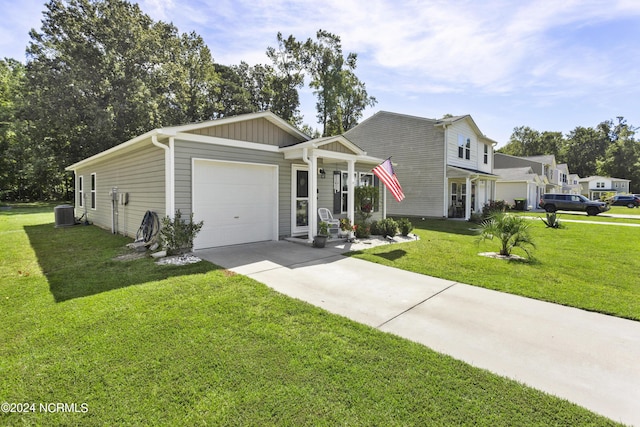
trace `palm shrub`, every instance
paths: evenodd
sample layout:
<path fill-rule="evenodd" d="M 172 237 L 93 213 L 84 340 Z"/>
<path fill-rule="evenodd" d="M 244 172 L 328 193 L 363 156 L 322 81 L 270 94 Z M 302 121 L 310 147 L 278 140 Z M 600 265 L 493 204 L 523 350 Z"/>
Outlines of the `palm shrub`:
<path fill-rule="evenodd" d="M 500 255 L 509 256 L 514 248 L 519 248 L 525 252 L 528 257 L 530 257 L 529 247 L 536 248 L 529 231 L 530 224 L 527 219 L 520 216 L 508 215 L 502 212 L 496 212 L 480 225 L 480 241 L 489 240 L 496 238 L 501 242 Z"/>

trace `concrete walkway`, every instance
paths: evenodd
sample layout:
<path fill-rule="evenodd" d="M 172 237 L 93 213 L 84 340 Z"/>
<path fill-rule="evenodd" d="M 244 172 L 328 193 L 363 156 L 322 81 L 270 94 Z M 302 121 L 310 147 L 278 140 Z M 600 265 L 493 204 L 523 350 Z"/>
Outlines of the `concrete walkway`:
<path fill-rule="evenodd" d="M 197 256 L 266 284 L 277 291 L 370 326 L 413 340 L 437 351 L 568 400 L 622 423 L 640 426 L 640 323 L 516 296 L 422 275 L 340 255 L 346 247 L 318 249 L 282 241 L 261 243 L 196 251 Z"/>

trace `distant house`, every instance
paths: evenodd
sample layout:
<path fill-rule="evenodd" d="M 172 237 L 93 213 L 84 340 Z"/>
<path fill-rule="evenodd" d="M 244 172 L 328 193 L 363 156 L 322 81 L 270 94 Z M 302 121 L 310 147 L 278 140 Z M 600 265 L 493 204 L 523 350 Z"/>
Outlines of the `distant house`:
<path fill-rule="evenodd" d="M 558 165 L 554 155 L 547 155 L 520 157 L 508 155 L 496 152 L 494 160 L 496 169 L 504 169 L 522 167 L 531 167 L 534 173 L 546 178 L 546 182 L 545 193 L 569 193 L 571 192 L 567 185 L 568 168 L 566 165 Z"/>
<path fill-rule="evenodd" d="M 526 210 L 537 209 L 539 201 L 546 188 L 547 180 L 546 176 L 535 173 L 530 166 L 513 168 L 494 169 L 494 173 L 500 177 L 496 182 L 496 200 L 503 200 L 512 205 L 515 205 L 517 199 L 525 199 L 524 206 Z"/>
<path fill-rule="evenodd" d="M 389 112 L 380 111 L 344 134 L 344 136 L 374 156 L 385 158 L 392 155 L 392 161 L 397 164 L 395 171 L 406 197 L 400 204 L 394 200 L 388 201 L 388 213 L 394 215 L 469 218 L 473 211 L 479 211 L 487 201 L 494 199 L 496 176 L 493 172 L 493 157 L 494 147 L 497 143 L 484 135 L 469 115 L 439 119 L 431 119 Z"/>
<path fill-rule="evenodd" d="M 334 208 L 338 215 L 354 220 L 354 188 L 361 184 L 381 187 L 370 171 L 383 160 L 368 155 L 359 147 L 341 135 L 313 140 L 271 112 L 260 112 L 198 123 L 153 130 L 70 166 L 66 169 L 74 172 L 76 184 L 75 209 L 78 217 L 86 211 L 90 221 L 115 233 L 135 236 L 146 211 L 155 211 L 160 217 L 173 215 L 178 208 L 185 217 L 193 212 L 196 221 L 204 220 L 204 225 L 194 244 L 196 249 L 278 239 L 290 236 L 302 236 L 310 239 L 317 233 L 318 207 Z M 378 219 L 384 215 L 384 206 L 380 206 L 373 218 Z"/>
<path fill-rule="evenodd" d="M 631 192 L 630 187 L 630 180 L 617 178 L 598 176 L 592 176 L 580 179 L 579 183 L 581 187 L 580 193 L 591 199 L 600 199 L 604 194 L 613 192 L 616 193 L 626 194 Z"/>

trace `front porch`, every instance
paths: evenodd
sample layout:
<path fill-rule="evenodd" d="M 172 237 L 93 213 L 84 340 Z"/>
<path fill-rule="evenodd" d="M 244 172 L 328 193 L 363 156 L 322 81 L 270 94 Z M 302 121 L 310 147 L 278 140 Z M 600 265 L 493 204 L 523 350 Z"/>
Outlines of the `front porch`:
<path fill-rule="evenodd" d="M 447 188 L 446 195 L 447 204 L 445 216 L 449 218 L 462 218 L 468 221 L 471 217 L 472 213 L 481 212 L 483 206 L 491 200 L 495 200 L 495 185 L 496 181 L 499 177 L 496 175 L 480 171 L 451 166 L 447 166 Z"/>
<path fill-rule="evenodd" d="M 307 242 L 311 242 L 317 233 L 319 220 L 318 215 L 318 208 L 328 208 L 334 219 L 348 218 L 353 225 L 356 221 L 355 188 L 359 186 L 374 186 L 379 188 L 379 205 L 374 207 L 372 219 L 380 219 L 386 217 L 386 195 L 381 184 L 371 171 L 382 160 L 371 156 L 342 136 L 335 136 L 310 141 L 283 148 L 285 159 L 302 161 L 291 165 L 291 236 L 305 238 Z"/>

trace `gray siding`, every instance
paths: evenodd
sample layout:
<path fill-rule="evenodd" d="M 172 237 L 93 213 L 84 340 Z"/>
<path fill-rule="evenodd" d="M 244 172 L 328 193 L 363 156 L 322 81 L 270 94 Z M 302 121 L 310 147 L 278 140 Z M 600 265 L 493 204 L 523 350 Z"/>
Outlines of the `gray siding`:
<path fill-rule="evenodd" d="M 392 155 L 392 161 L 397 164 L 395 171 L 406 197 L 400 204 L 388 193 L 387 197 L 388 215 L 442 217 L 444 202 L 445 151 L 444 132 L 441 128 L 435 126 L 436 120 L 385 112 L 379 112 L 347 132 L 345 136 L 369 154 L 384 159 Z"/>
<path fill-rule="evenodd" d="M 544 175 L 543 166 L 541 162 L 529 160 L 524 158 L 507 155 L 500 153 L 494 153 L 494 167 L 497 169 L 502 169 L 522 167 L 531 167 L 536 174 L 540 175 Z"/>
<path fill-rule="evenodd" d="M 89 220 L 96 225 L 106 229 L 111 229 L 112 219 L 112 206 L 110 194 L 113 187 L 118 187 L 118 193 L 129 193 L 129 202 L 127 206 L 118 206 L 119 216 L 119 233 L 134 237 L 147 210 L 156 211 L 160 217 L 165 216 L 165 163 L 164 150 L 154 146 L 148 141 L 132 150 L 117 156 L 97 161 L 90 165 L 76 170 L 76 191 L 79 176 L 83 176 L 84 184 L 85 199 Z M 91 209 L 91 173 L 96 173 L 96 210 Z M 79 206 L 78 196 L 76 193 L 76 216 L 80 217 L 85 209 Z"/>
<path fill-rule="evenodd" d="M 285 159 L 281 153 L 262 151 L 194 142 L 175 140 L 175 209 L 180 209 L 183 215 L 190 215 L 192 205 L 192 158 L 264 164 L 278 165 L 278 191 L 279 233 L 280 237 L 291 235 L 291 161 Z"/>
<path fill-rule="evenodd" d="M 229 124 L 212 126 L 204 129 L 195 130 L 188 132 L 194 134 L 221 138 L 259 143 L 281 147 L 291 145 L 300 142 L 300 138 L 294 136 L 263 118 L 249 120 Z"/>

